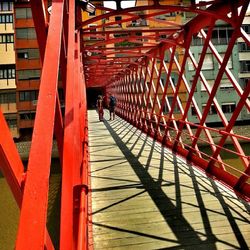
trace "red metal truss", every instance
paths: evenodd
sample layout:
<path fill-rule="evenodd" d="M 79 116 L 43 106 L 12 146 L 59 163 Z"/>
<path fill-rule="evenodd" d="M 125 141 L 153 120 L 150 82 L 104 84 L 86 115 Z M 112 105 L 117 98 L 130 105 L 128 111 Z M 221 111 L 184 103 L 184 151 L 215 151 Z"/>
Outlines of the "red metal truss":
<path fill-rule="evenodd" d="M 167 22 L 165 29 L 173 29 L 172 33 L 167 32 L 165 37 L 161 40 L 157 29 L 149 35 L 145 31 L 149 32 L 151 28 L 139 27 L 134 30 L 141 35 L 136 38 L 140 40 L 150 37 L 150 48 L 144 51 L 144 56 L 134 57 L 134 61 L 128 65 L 121 65 L 119 71 L 114 72 L 114 76 L 105 78 L 105 69 L 103 60 L 101 66 L 93 60 L 91 66 L 95 65 L 95 70 L 102 66 L 102 79 L 97 70 L 95 74 L 91 74 L 91 70 L 86 63 L 95 56 L 87 56 L 85 69 L 88 69 L 87 86 L 104 86 L 106 93 L 112 93 L 117 96 L 118 104 L 117 110 L 119 115 L 140 128 L 169 147 L 176 152 L 202 168 L 208 173 L 215 176 L 227 185 L 239 192 L 249 197 L 249 157 L 241 147 L 240 141 L 243 137 L 233 132 L 233 127 L 241 111 L 245 108 L 249 111 L 248 86 L 248 81 L 244 90 L 227 65 L 228 61 L 240 36 L 249 46 L 249 36 L 240 28 L 246 12 L 249 1 L 240 2 L 234 1 L 227 3 L 220 1 L 211 1 L 209 7 L 205 9 L 197 6 L 199 10 L 194 10 L 198 15 L 183 26 L 170 26 Z M 218 100 L 217 94 L 221 79 L 226 77 L 232 85 L 240 100 L 230 118 L 224 114 Z M 233 31 L 223 58 L 212 43 L 212 34 L 219 19 L 223 20 L 232 27 Z M 95 51 L 95 55 L 106 56 L 106 69 L 112 63 L 108 56 L 110 50 L 119 58 L 121 51 L 124 59 L 132 55 L 126 52 L 126 45 L 122 50 L 115 45 L 105 54 L 105 46 L 98 50 L 95 46 L 95 41 L 90 45 L 84 33 L 84 51 Z M 212 88 L 208 83 L 203 68 L 205 57 L 208 52 L 220 66 Z M 111 35 L 121 39 L 120 34 L 124 34 L 124 41 L 129 41 L 126 37 L 130 35 L 134 37 L 135 33 L 123 31 L 118 33 L 110 27 L 111 31 L 106 28 L 107 31 L 96 31 L 102 44 L 116 42 Z M 238 156 L 242 162 L 241 170 L 227 164 L 221 155 L 222 151 L 228 151 Z M 209 127 L 207 120 L 212 106 L 215 110 L 224 128 L 219 130 Z M 195 97 L 198 84 L 202 84 L 208 97 L 205 108 L 201 110 Z M 197 36 L 203 39 L 202 49 L 198 60 L 194 58 L 192 51 L 192 42 Z M 195 71 L 192 82 L 186 78 L 187 64 L 191 64 Z M 93 19 L 94 22 L 100 18 L 124 14 L 123 10 L 117 10 Z M 207 155 L 200 148 L 200 144 L 208 144 L 211 149 L 211 155 Z M 230 138 L 234 147 L 234 151 L 229 150 L 224 147 L 225 143 Z M 192 122 L 188 120 L 191 110 L 196 114 L 197 122 Z M 133 51 L 137 51 L 139 55 L 143 49 L 140 42 L 138 51 L 136 45 L 131 47 Z M 153 4 L 156 10 L 154 14 L 150 13 L 150 18 L 158 15 L 159 8 L 157 4 Z M 175 71 L 178 75 L 178 80 L 174 83 L 171 76 Z M 214 133 L 218 134 L 221 138 L 218 143 L 214 141 Z M 138 17 L 138 12 L 128 9 L 130 16 L 134 15 Z M 181 6 L 178 11 L 191 11 L 191 9 Z M 138 6 L 136 10 L 145 11 L 146 7 Z M 166 75 L 164 83 L 161 78 L 162 74 Z M 166 62 L 165 58 L 167 53 L 170 59 Z M 181 61 L 175 54 L 182 55 Z M 190 146 L 184 139 L 189 138 Z M 127 22 L 126 18 L 118 23 Z M 91 20 L 87 20 L 84 24 L 89 24 Z M 86 33 L 90 34 L 90 29 L 86 29 Z M 145 49 L 149 45 L 144 41 Z M 245 142 L 249 142 L 249 138 L 244 138 Z M 152 49 L 152 42 L 156 44 Z M 154 8 L 150 6 L 150 11 Z M 202 8 L 203 13 L 199 12 Z"/>
<path fill-rule="evenodd" d="M 93 1 L 100 14 L 86 20 L 81 20 L 82 13 L 76 1 L 62 0 L 52 0 L 52 12 L 48 15 L 46 0 L 30 0 L 40 52 L 42 70 L 36 116 L 27 171 L 25 171 L 3 115 L 0 110 L 0 167 L 20 208 L 20 218 L 16 245 L 16 249 L 54 249 L 51 239 L 46 227 L 50 169 L 53 138 L 56 139 L 62 167 L 60 249 L 88 249 L 87 207 L 88 177 L 88 142 L 86 89 L 93 87 L 102 88 L 106 98 L 113 93 L 117 99 L 116 113 L 128 121 L 225 184 L 246 199 L 250 199 L 250 172 L 249 157 L 241 146 L 241 142 L 250 142 L 250 138 L 235 133 L 234 126 L 242 110 L 250 111 L 250 79 L 246 81 L 244 88 L 228 66 L 229 59 L 239 39 L 250 46 L 250 37 L 241 27 L 250 1 L 229 1 L 217 0 L 192 4 L 188 1 L 175 1 L 179 4 L 169 5 L 167 1 L 136 1 L 136 7 L 113 10 L 104 7 L 102 1 Z M 228 79 L 237 96 L 238 100 L 230 116 L 226 115 L 217 95 L 222 79 Z M 223 56 L 213 43 L 212 36 L 218 22 L 223 22 L 232 28 L 232 33 Z M 208 53 L 219 66 L 211 86 L 203 67 Z M 235 155 L 242 161 L 240 168 L 228 164 L 223 158 L 223 150 Z M 58 77 L 60 71 L 65 100 L 65 115 L 62 114 L 58 91 Z M 211 109 L 216 110 L 216 115 L 223 127 L 219 129 L 210 126 L 208 118 Z M 168 20 L 173 13 L 183 18 L 184 13 L 195 14 L 191 21 L 184 22 Z M 196 94 L 198 88 L 203 88 L 203 94 L 207 95 L 206 106 L 202 109 Z M 197 59 L 192 50 L 192 42 L 199 37 L 202 48 Z M 226 149 L 225 145 L 229 139 L 233 146 L 233 150 Z M 210 154 L 202 150 L 202 144 L 208 145 Z M 190 121 L 190 114 L 194 114 L 196 121 Z M 193 69 L 193 73 L 188 72 L 188 65 Z M 220 137 L 216 142 L 215 137 Z"/>

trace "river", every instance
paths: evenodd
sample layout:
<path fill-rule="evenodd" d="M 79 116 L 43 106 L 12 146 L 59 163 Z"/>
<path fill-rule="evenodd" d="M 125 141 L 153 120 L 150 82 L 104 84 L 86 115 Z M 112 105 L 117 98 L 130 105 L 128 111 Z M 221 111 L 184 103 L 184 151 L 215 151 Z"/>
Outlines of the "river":
<path fill-rule="evenodd" d="M 15 241 L 17 232 L 19 216 L 19 209 L 16 203 L 4 178 L 0 172 L 0 228 L 0 250 L 7 250 L 14 249 L 15 245 Z M 55 249 L 59 249 L 59 240 L 60 218 L 60 196 L 61 176 L 60 165 L 58 159 L 52 159 L 52 165 L 50 179 L 49 200 L 47 218 L 47 227 L 55 247 Z M 24 165 L 28 164 L 24 161 Z"/>

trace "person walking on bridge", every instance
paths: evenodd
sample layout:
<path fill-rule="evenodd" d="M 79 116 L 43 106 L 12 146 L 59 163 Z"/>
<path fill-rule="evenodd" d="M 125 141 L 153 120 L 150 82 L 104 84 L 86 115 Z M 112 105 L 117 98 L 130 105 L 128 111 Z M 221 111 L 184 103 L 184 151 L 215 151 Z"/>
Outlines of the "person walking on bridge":
<path fill-rule="evenodd" d="M 110 120 L 114 120 L 115 118 L 115 113 L 116 99 L 112 94 L 109 99 L 110 99 L 109 104 L 110 118 Z"/>
<path fill-rule="evenodd" d="M 98 95 L 97 104 L 96 104 L 99 117 L 99 121 L 103 121 L 104 110 L 103 109 L 103 99 L 101 95 Z"/>

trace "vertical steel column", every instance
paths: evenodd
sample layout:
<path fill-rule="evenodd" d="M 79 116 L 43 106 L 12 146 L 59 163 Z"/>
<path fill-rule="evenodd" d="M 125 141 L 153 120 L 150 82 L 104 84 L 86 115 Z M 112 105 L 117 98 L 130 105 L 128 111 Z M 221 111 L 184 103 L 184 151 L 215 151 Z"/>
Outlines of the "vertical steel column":
<path fill-rule="evenodd" d="M 59 65 L 63 12 L 64 0 L 59 0 L 52 3 L 52 11 L 45 52 L 44 62 L 42 71 L 40 88 L 36 116 L 28 166 L 27 176 L 25 185 L 21 212 L 16 245 L 16 249 L 25 249 L 28 245 L 30 249 L 40 249 L 44 247 L 45 239 L 48 196 L 49 177 L 53 136 L 57 89 Z"/>
<path fill-rule="evenodd" d="M 68 26 L 68 30 L 67 63 L 66 88 L 65 113 L 65 123 L 64 136 L 63 157 L 62 182 L 61 212 L 60 237 L 60 245 L 62 250 L 64 249 L 67 250 L 73 248 L 73 193 L 74 169 L 76 162 L 74 151 L 72 149 L 72 145 L 74 148 L 74 128 L 75 121 L 74 102 L 75 74 L 74 70 L 75 56 L 74 52 L 75 46 L 75 1 L 69 1 Z"/>

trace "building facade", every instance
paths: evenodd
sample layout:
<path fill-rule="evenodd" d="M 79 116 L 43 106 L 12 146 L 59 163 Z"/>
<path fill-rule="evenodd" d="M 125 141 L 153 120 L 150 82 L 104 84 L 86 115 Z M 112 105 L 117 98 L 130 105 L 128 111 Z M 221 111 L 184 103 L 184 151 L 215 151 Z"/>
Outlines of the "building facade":
<path fill-rule="evenodd" d="M 243 41 L 237 42 L 234 47 L 230 58 L 227 65 L 234 78 L 240 85 L 243 90 L 247 77 L 249 80 L 249 66 L 247 67 L 249 60 L 249 49 Z M 233 113 L 240 98 L 231 82 L 225 73 L 221 81 L 217 91 L 216 98 L 227 120 L 230 120 L 232 113 Z M 222 22 L 217 23 L 212 33 L 211 41 L 222 58 L 224 57 L 230 39 L 233 31 L 233 28 L 229 25 Z M 206 54 L 202 68 L 202 72 L 210 88 L 212 88 L 219 70 L 220 66 L 219 62 L 209 49 Z M 195 96 L 199 109 L 203 111 L 206 105 L 209 95 L 204 85 L 199 78 L 194 97 Z M 198 62 L 203 46 L 204 40 L 198 36 L 192 40 L 192 44 L 190 48 L 195 59 Z M 206 122 L 209 123 L 221 123 L 221 119 L 217 113 L 216 108 L 212 104 Z M 186 76 L 189 83 L 192 84 L 192 80 L 195 74 L 195 70 L 193 64 L 189 58 L 186 68 Z M 193 107 L 189 112 L 189 120 L 195 123 L 200 122 Z M 249 117 L 246 110 L 241 112 L 238 118 L 238 121 L 244 121 L 250 118 Z"/>
<path fill-rule="evenodd" d="M 21 134 L 26 134 L 26 132 L 29 134 L 33 127 L 35 115 L 39 87 L 40 83 L 41 65 L 39 52 L 38 45 L 36 37 L 36 33 L 33 22 L 31 9 L 29 3 L 25 1 L 17 1 L 15 4 L 15 36 L 16 58 L 16 83 L 17 87 L 16 94 L 16 99 L 18 114 L 17 120 L 19 129 Z"/>
<path fill-rule="evenodd" d="M 250 48 L 242 39 L 238 39 L 238 43 L 239 61 L 239 79 L 240 83 L 243 88 L 244 89 L 246 85 L 250 78 Z M 243 23 L 242 28 L 249 36 L 250 34 L 250 13 L 248 13 L 244 19 Z M 241 113 L 241 119 L 244 120 L 250 120 L 250 112 L 244 107 Z M 250 95 L 248 99 L 250 100 Z"/>
<path fill-rule="evenodd" d="M 19 136 L 17 124 L 17 116 L 16 93 L 16 70 L 15 60 L 14 29 L 14 3 L 11 1 L 1 1 L 0 4 L 0 107 L 5 117 L 14 138 L 18 138 Z"/>

